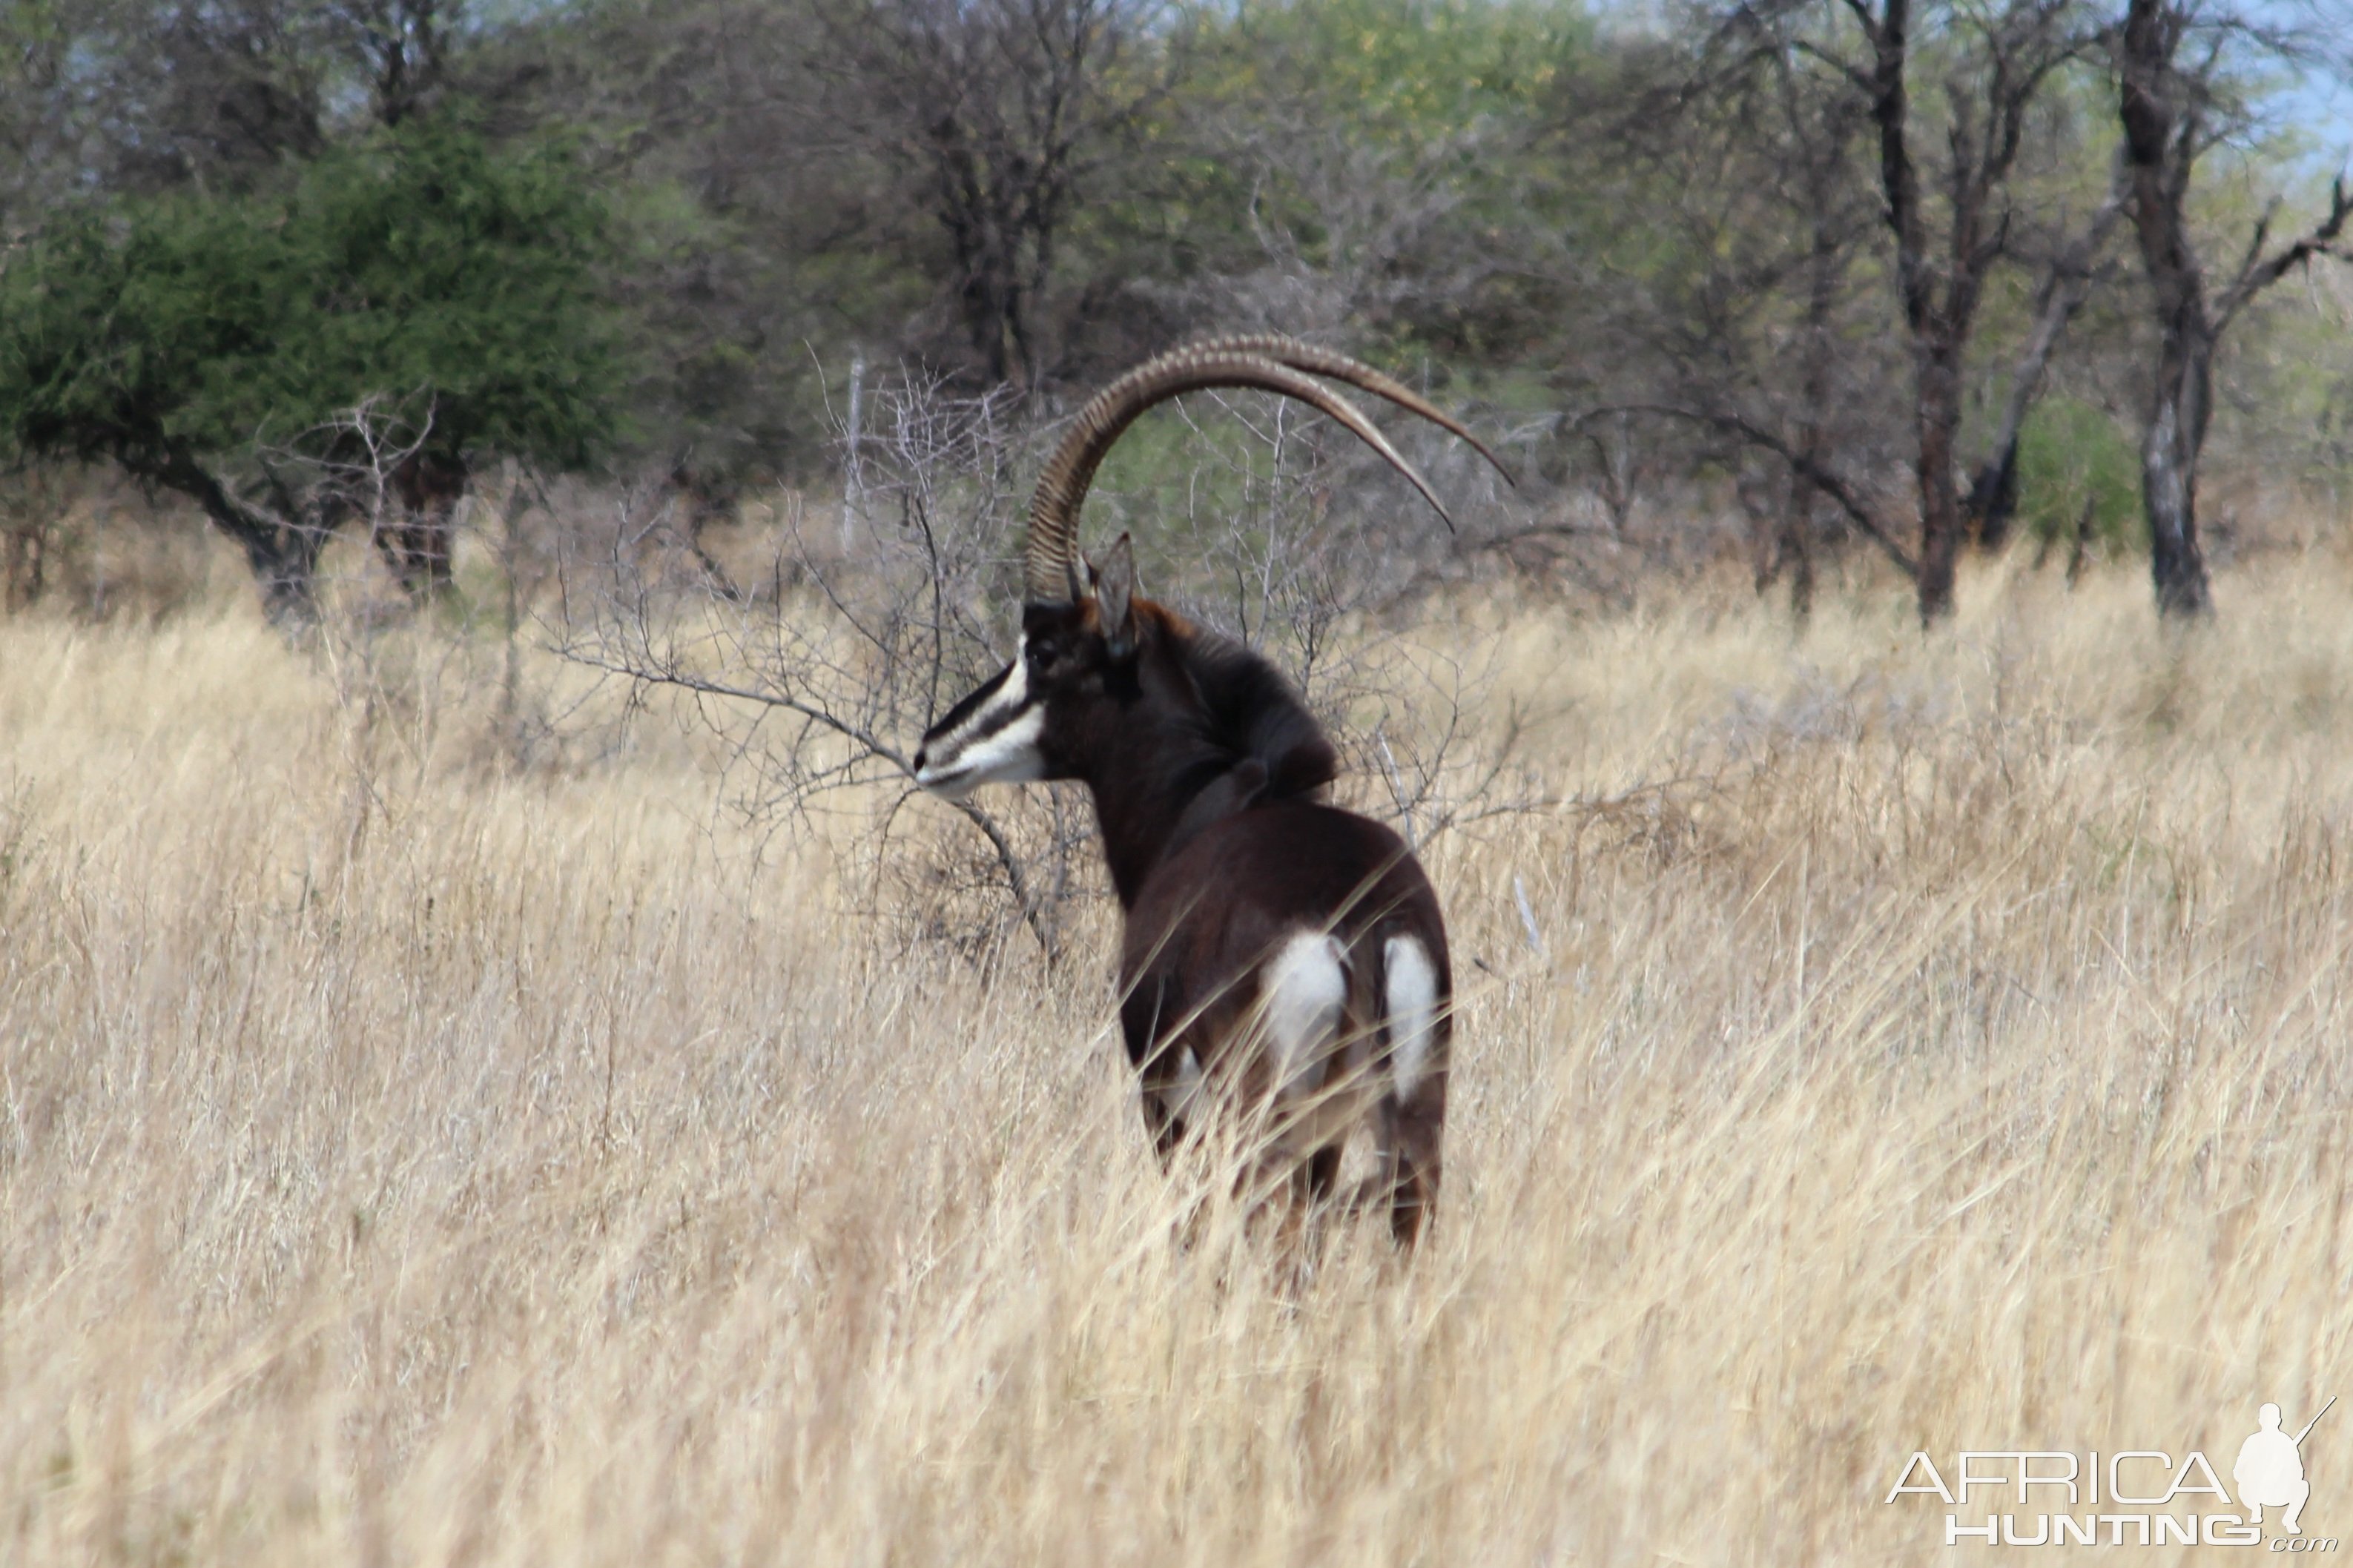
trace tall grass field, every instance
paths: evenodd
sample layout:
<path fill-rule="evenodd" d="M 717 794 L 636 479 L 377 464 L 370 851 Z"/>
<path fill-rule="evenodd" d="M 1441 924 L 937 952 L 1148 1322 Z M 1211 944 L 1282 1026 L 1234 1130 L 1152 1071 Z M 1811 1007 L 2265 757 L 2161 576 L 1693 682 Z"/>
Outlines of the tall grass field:
<path fill-rule="evenodd" d="M 1947 1527 L 2062 1510 L 2059 1493 L 1891 1494 L 1917 1452 L 1951 1485 L 1959 1451 L 2206 1454 L 2221 1480 L 2266 1400 L 2297 1425 L 2353 1383 L 2353 566 L 2327 549 L 2226 573 L 2213 625 L 2160 629 L 2141 573 L 1982 567 L 1954 625 L 1924 637 L 1901 594 L 1827 603 L 1806 631 L 1730 580 L 1605 614 L 1463 594 L 1377 635 L 1483 671 L 1462 744 L 1514 751 L 1505 808 L 1461 812 L 1423 851 L 1451 921 L 1460 1008 L 1440 1213 L 1419 1256 L 1396 1258 L 1382 1227 L 1338 1226 L 1304 1266 L 1197 1176 L 1154 1162 L 1113 1024 L 1114 910 L 1085 903 L 1055 965 L 1017 924 L 968 942 L 985 897 L 929 920 L 917 879 L 872 883 L 874 825 L 949 847 L 967 825 L 931 799 L 746 822 L 704 729 L 662 702 L 525 766 L 500 736 L 499 658 L 422 625 L 291 647 L 236 596 L 143 626 L 0 619 L 0 1563 L 246 1565 L 1876 1563 L 2012 1558 Z M 2305 1440 L 2306 1539 L 2353 1538 L 2353 1410 L 2340 1405 Z M 621 698 L 525 647 L 523 679 L 578 723 Z M 2116 1558 L 2207 1562 L 2227 1550 L 2126 1538 Z"/>

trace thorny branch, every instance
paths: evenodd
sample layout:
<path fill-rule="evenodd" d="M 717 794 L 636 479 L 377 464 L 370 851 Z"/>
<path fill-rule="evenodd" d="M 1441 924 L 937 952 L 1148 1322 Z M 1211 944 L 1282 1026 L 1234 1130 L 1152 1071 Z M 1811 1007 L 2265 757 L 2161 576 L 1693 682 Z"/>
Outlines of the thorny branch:
<path fill-rule="evenodd" d="M 1050 963 L 1058 959 L 1078 902 L 1102 894 L 1091 817 L 1070 787 L 1008 794 L 990 806 L 957 805 L 974 837 L 961 851 L 935 833 L 889 830 L 909 798 L 914 742 L 946 700 L 993 675 L 1012 650 L 1021 521 L 1016 489 L 1055 430 L 1025 426 L 1012 394 L 953 397 L 937 383 L 902 375 L 877 389 L 859 461 L 867 480 L 839 531 L 786 515 L 762 589 L 733 596 L 716 592 L 707 572 L 662 577 L 627 527 L 573 597 L 595 608 L 560 634 L 559 653 L 580 668 L 626 685 L 637 705 L 655 691 L 678 695 L 690 726 L 721 740 L 747 815 L 792 821 L 827 810 L 870 814 L 884 829 L 851 837 L 878 912 L 912 913 L 922 930 L 971 948 L 1008 928 L 1002 893 Z M 1408 577 L 1437 531 L 1347 447 L 1278 405 L 1237 397 L 1188 432 L 1184 465 L 1131 490 L 1099 485 L 1092 536 L 1133 524 L 1155 574 L 1146 588 L 1223 633 L 1261 647 L 1294 679 L 1377 794 L 1368 805 L 1419 839 L 1495 805 L 1512 747 L 1481 764 L 1468 741 L 1483 674 L 1361 634 L 1390 580 Z M 1191 423 L 1213 405 L 1197 398 L 1178 416 Z"/>

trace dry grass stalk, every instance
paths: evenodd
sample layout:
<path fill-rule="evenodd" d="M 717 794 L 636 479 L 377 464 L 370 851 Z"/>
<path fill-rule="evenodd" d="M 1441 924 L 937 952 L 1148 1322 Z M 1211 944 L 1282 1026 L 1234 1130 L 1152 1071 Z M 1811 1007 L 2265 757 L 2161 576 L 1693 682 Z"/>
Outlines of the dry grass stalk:
<path fill-rule="evenodd" d="M 2260 1400 L 2313 1410 L 2348 1365 L 2348 954 L 2353 648 L 2344 567 L 2315 559 L 2226 579 L 2222 620 L 2179 646 L 2158 634 L 2138 576 L 1967 581 L 1958 627 L 1923 643 L 1903 605 L 1824 605 L 1802 644 L 1744 592 L 1591 623 L 1468 602 L 1432 609 L 1419 636 L 1493 655 L 1550 809 L 1470 821 L 1428 846 L 1466 980 L 1445 1209 L 1405 1279 L 1371 1235 L 1342 1245 L 1299 1298 L 1223 1216 L 1187 1252 L 1169 1240 L 1195 1190 L 1154 1170 L 1110 1032 L 1105 933 L 1081 928 L 1058 971 L 1010 942 L 987 962 L 865 921 L 852 846 L 736 837 L 691 731 L 641 726 L 631 747 L 553 772 L 500 767 L 492 694 L 369 702 L 242 612 L 132 631 L 0 622 L 0 1557 L 22 1563 L 1876 1562 L 1936 1546 L 1940 1512 L 1880 1503 L 1914 1447 L 2191 1443 L 2223 1454 Z M 2315 1437 L 2307 1532 L 2353 1529 L 2353 1445 Z M 397 667 L 421 687 L 451 667 L 423 653 Z"/>

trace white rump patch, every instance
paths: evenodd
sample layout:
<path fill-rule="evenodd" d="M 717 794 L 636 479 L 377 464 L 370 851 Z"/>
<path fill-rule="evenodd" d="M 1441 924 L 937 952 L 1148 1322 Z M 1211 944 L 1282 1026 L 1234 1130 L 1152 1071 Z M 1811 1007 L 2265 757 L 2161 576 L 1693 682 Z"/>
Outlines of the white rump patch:
<path fill-rule="evenodd" d="M 1291 939 L 1266 965 L 1261 984 L 1265 1034 L 1281 1094 L 1311 1091 L 1319 1086 L 1324 1049 L 1336 1036 L 1343 1019 L 1346 994 L 1345 949 L 1333 935 L 1303 933 Z"/>
<path fill-rule="evenodd" d="M 1198 1058 L 1189 1047 L 1183 1050 L 1178 1065 L 1175 1089 L 1164 1100 L 1165 1109 L 1173 1119 L 1189 1125 L 1196 1124 L 1203 1114 L 1203 1091 L 1204 1075 Z"/>
<path fill-rule="evenodd" d="M 1391 1047 L 1391 1065 L 1398 1100 L 1410 1100 L 1429 1071 L 1433 1047 L 1438 997 L 1436 969 L 1426 948 L 1417 938 L 1403 936 L 1389 938 L 1384 948 L 1386 980 L 1385 1008 Z"/>

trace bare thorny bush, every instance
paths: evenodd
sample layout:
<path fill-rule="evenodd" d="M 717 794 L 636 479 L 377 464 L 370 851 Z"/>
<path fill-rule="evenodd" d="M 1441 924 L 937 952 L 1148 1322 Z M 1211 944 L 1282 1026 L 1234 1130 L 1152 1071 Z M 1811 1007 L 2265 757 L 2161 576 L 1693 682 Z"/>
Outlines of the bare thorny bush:
<path fill-rule="evenodd" d="M 639 712 L 668 692 L 691 729 L 722 749 L 733 806 L 751 821 L 797 834 L 828 821 L 849 831 L 807 835 L 843 857 L 839 882 L 859 914 L 902 936 L 995 959 L 1021 929 L 1050 964 L 1067 950 L 1074 921 L 1108 894 L 1094 851 L 1092 810 L 1077 784 L 994 792 L 956 806 L 915 798 L 911 761 L 921 733 L 951 702 L 1000 668 L 1018 643 L 1018 562 L 1029 483 L 1060 431 L 1008 395 L 955 396 L 937 382 L 905 374 L 873 390 L 864 429 L 842 431 L 847 481 L 839 506 L 786 505 L 755 585 L 747 590 L 718 569 L 672 572 L 642 542 L 663 525 L 657 517 L 620 530 L 598 559 L 570 563 L 556 646 L 564 658 L 620 684 Z M 1344 750 L 1347 803 L 1388 820 L 1417 845 L 1513 804 L 1512 727 L 1480 715 L 1487 669 L 1393 635 L 1450 546 L 1444 527 L 1381 466 L 1339 435 L 1273 399 L 1193 397 L 1180 405 L 1182 467 L 1138 475 L 1162 448 L 1131 438 L 1106 467 L 1089 508 L 1088 539 L 1099 546 L 1127 528 L 1136 536 L 1147 594 L 1264 651 L 1295 680 Z M 1469 465 L 1417 433 L 1400 438 L 1446 494 L 1474 505 L 1492 500 Z"/>
<path fill-rule="evenodd" d="M 270 489 L 282 510 L 317 530 L 314 617 L 284 629 L 332 686 L 347 797 L 342 845 L 345 865 L 356 860 L 375 822 L 409 808 L 407 792 L 388 785 L 459 766 L 514 773 L 557 761 L 568 747 L 567 713 L 550 710 L 551 692 L 525 676 L 530 607 L 542 599 L 568 548 L 561 508 L 536 475 L 518 465 L 483 481 L 445 524 L 448 552 L 460 529 L 475 537 L 491 569 L 470 584 L 446 584 L 426 594 L 402 576 L 388 533 L 415 543 L 421 521 L 399 490 L 396 475 L 425 446 L 431 423 L 403 418 L 383 399 L 368 399 L 263 454 Z M 477 713 L 483 722 L 452 726 L 447 720 L 462 710 Z M 329 552 L 329 541 L 348 524 L 341 557 Z"/>

